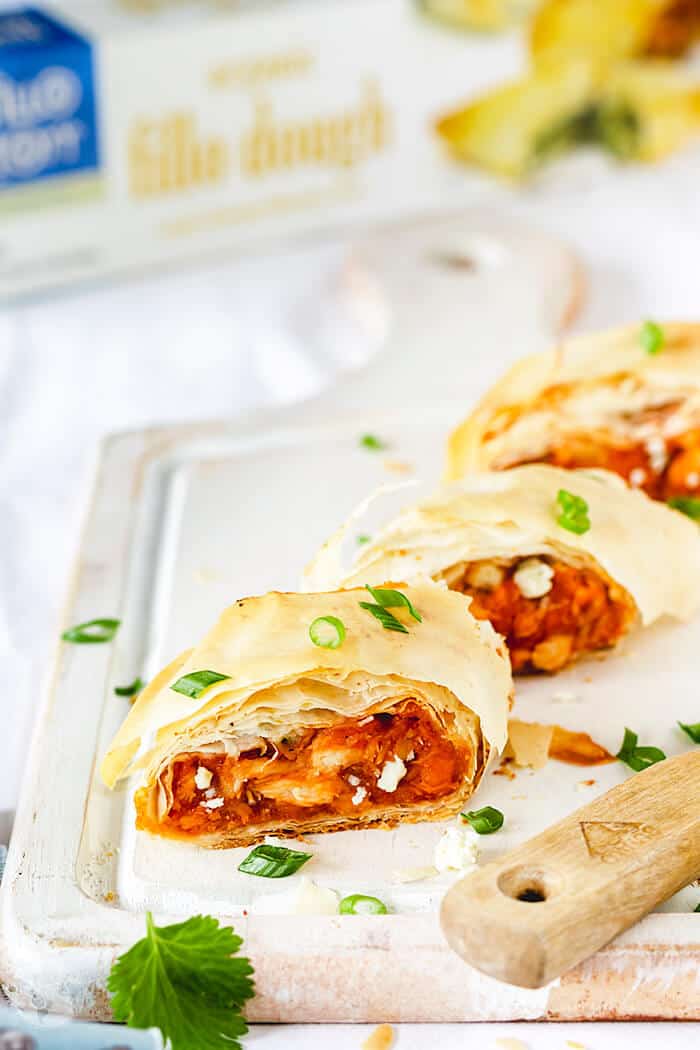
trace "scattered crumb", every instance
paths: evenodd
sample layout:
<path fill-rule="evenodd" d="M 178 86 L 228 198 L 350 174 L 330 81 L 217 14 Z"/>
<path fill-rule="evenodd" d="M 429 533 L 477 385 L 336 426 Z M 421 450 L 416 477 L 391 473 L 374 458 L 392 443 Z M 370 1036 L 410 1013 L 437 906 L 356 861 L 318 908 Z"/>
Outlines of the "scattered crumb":
<path fill-rule="evenodd" d="M 509 739 L 503 757 L 510 757 L 517 766 L 539 769 L 545 766 L 547 762 L 554 729 L 551 725 L 522 722 L 518 720 L 510 720 L 508 724 Z"/>
<path fill-rule="evenodd" d="M 395 870 L 392 875 L 393 881 L 401 883 L 410 883 L 419 881 L 436 876 L 438 872 L 434 866 L 428 866 L 400 869 Z"/>
<path fill-rule="evenodd" d="M 385 459 L 383 463 L 384 469 L 392 473 L 401 474 L 411 474 L 414 470 L 413 465 L 405 461 L 394 459 Z"/>
<path fill-rule="evenodd" d="M 392 1026 L 388 1024 L 383 1024 L 378 1026 L 362 1044 L 362 1050 L 389 1050 L 394 1041 L 394 1031 Z"/>
<path fill-rule="evenodd" d="M 587 779 L 589 780 L 584 780 L 577 783 L 577 790 L 587 789 L 594 786 L 597 782 L 593 779 Z"/>
<path fill-rule="evenodd" d="M 504 776 L 511 781 L 516 779 L 516 772 L 511 768 L 512 758 L 504 755 L 500 766 L 493 773 L 494 776 Z"/>
<path fill-rule="evenodd" d="M 573 1050 L 586 1050 L 586 1048 L 583 1044 L 576 1041 L 571 1040 L 567 1040 L 566 1045 Z"/>
<path fill-rule="evenodd" d="M 115 901 L 116 897 L 113 891 L 109 891 L 103 895 L 103 900 L 107 903 L 112 903 Z"/>
<path fill-rule="evenodd" d="M 588 675 L 584 676 L 583 681 L 587 683 L 592 683 L 593 679 L 591 675 Z"/>
<path fill-rule="evenodd" d="M 512 795 L 510 799 L 516 801 L 521 800 L 527 800 L 527 796 L 522 794 L 517 794 L 519 795 Z"/>
<path fill-rule="evenodd" d="M 507 1037 L 496 1039 L 496 1044 L 504 1050 L 529 1050 L 528 1045 L 519 1039 Z"/>

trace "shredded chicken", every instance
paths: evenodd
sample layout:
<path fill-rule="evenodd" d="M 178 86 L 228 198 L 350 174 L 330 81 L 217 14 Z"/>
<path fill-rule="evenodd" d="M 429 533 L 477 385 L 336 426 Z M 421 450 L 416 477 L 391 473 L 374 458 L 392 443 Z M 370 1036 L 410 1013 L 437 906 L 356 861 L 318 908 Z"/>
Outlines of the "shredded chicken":
<path fill-rule="evenodd" d="M 342 721 L 331 727 L 308 731 L 283 741 L 269 742 L 262 755 L 259 749 L 238 756 L 195 753 L 180 754 L 163 774 L 170 786 L 171 805 L 155 828 L 149 813 L 147 790 L 136 793 L 137 827 L 168 833 L 197 835 L 227 827 L 240 827 L 273 821 L 331 815 L 350 817 L 387 804 L 387 786 L 381 776 L 391 762 L 405 770 L 390 793 L 391 802 L 403 804 L 449 796 L 471 771 L 475 759 L 466 745 L 461 749 L 445 738 L 430 713 L 410 699 L 389 710 L 364 719 Z M 199 786 L 203 768 L 211 773 L 216 805 L 209 804 Z"/>
<path fill-rule="evenodd" d="M 652 498 L 666 501 L 674 497 L 700 495 L 700 428 L 667 439 L 657 436 L 642 443 L 622 445 L 605 444 L 588 435 L 577 436 L 543 456 L 541 461 L 569 469 L 578 468 L 603 468 L 618 474 L 634 487 L 639 488 Z"/>
<path fill-rule="evenodd" d="M 521 560 L 499 565 L 502 581 L 492 588 L 476 588 L 471 581 L 485 578 L 483 573 L 475 574 L 474 564 L 462 563 L 459 572 L 453 566 L 444 576 L 450 588 L 472 596 L 471 611 L 478 619 L 489 619 L 495 629 L 505 637 L 514 671 L 558 671 L 582 653 L 611 647 L 624 633 L 635 613 L 635 605 L 623 589 L 589 569 L 577 568 L 555 560 L 546 559 L 553 570 L 550 590 L 540 597 L 529 598 L 523 594 L 515 579 Z"/>

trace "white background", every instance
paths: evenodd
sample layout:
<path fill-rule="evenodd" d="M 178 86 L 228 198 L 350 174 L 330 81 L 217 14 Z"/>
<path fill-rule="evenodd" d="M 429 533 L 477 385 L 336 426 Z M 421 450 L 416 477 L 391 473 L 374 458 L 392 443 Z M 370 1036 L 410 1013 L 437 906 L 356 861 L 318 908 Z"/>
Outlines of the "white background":
<path fill-rule="evenodd" d="M 315 316 L 346 244 L 331 241 L 301 248 L 286 247 L 274 258 L 257 257 L 182 273 L 70 294 L 50 301 L 21 305 L 0 315 L 0 641 L 4 686 L 0 809 L 13 806 L 25 754 L 27 729 L 55 634 L 61 598 L 65 590 L 97 439 L 107 430 L 164 421 L 230 416 L 259 404 L 291 400 L 317 389 L 339 367 L 331 343 L 308 347 Z M 697 319 L 700 310 L 700 160 L 697 153 L 673 159 L 660 171 L 608 169 L 587 157 L 545 176 L 537 185 L 517 194 L 495 188 L 487 193 L 503 211 L 565 237 L 578 252 L 589 274 L 588 296 L 575 326 L 580 330 L 646 317 Z M 519 1036 L 533 1050 L 564 1049 L 569 1038 L 593 1050 L 624 1046 L 645 1048 L 661 1038 L 666 1048 L 697 1045 L 700 1026 L 481 1026 L 403 1026 L 397 1046 L 402 1050 L 436 1047 L 497 1047 L 496 1038 Z M 258 1028 L 248 1042 L 262 1048 L 359 1048 L 369 1028 L 265 1028 Z"/>

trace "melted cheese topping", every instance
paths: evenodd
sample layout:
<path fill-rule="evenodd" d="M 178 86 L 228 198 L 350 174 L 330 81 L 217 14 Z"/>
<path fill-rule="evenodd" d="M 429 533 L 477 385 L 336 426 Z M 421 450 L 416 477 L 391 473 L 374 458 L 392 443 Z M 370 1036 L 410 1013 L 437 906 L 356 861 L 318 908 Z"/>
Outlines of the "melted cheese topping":
<path fill-rule="evenodd" d="M 442 575 L 450 588 L 470 595 L 472 599 L 470 610 L 477 618 L 489 620 L 497 631 L 505 636 L 514 671 L 558 671 L 583 653 L 610 647 L 624 634 L 635 614 L 635 605 L 623 589 L 587 568 L 579 568 L 557 561 L 544 562 L 551 570 L 550 586 L 544 595 L 528 597 L 517 582 L 523 561 L 500 567 L 504 578 L 494 588 L 482 589 L 473 586 L 473 579 L 483 578 L 483 574 L 475 574 L 473 565 L 456 566 Z"/>
<path fill-rule="evenodd" d="M 239 827 L 328 815 L 346 816 L 382 808 L 390 791 L 392 803 L 412 803 L 449 797 L 468 775 L 475 756 L 445 739 L 431 715 L 410 699 L 388 712 L 361 719 L 344 721 L 329 728 L 307 730 L 290 739 L 263 743 L 261 749 L 236 756 L 198 753 L 180 754 L 160 776 L 169 783 L 172 804 L 157 822 L 149 814 L 147 788 L 136 793 L 137 827 L 162 834 L 198 836 L 230 826 Z M 204 793 L 199 787 L 203 769 L 211 773 L 211 785 Z M 387 767 L 395 773 L 388 778 Z"/>

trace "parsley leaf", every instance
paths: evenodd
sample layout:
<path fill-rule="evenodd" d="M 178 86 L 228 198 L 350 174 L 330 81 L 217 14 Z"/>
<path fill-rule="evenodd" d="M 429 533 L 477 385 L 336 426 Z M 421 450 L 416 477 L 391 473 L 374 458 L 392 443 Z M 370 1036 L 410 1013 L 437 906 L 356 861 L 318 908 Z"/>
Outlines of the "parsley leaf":
<path fill-rule="evenodd" d="M 638 746 L 638 735 L 628 728 L 625 728 L 623 743 L 616 757 L 632 769 L 637 772 L 666 759 L 666 755 L 661 749 L 650 746 Z"/>
<path fill-rule="evenodd" d="M 115 1019 L 135 1028 L 157 1027 L 173 1050 L 241 1050 L 238 1038 L 248 1031 L 241 1014 L 242 1005 L 253 995 L 252 968 L 247 957 L 233 958 L 243 942 L 230 927 L 220 927 L 217 920 L 209 916 L 195 916 L 184 922 L 162 927 L 155 926 L 150 911 L 146 917 L 147 935 L 115 961 L 108 979 L 112 1009 Z"/>

